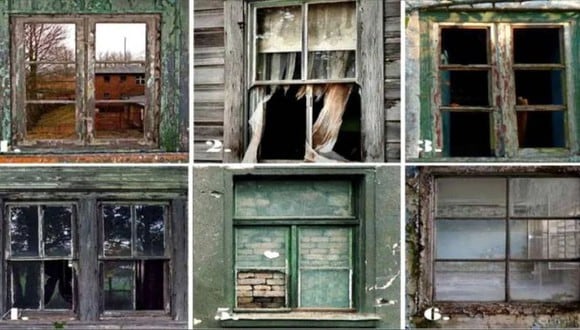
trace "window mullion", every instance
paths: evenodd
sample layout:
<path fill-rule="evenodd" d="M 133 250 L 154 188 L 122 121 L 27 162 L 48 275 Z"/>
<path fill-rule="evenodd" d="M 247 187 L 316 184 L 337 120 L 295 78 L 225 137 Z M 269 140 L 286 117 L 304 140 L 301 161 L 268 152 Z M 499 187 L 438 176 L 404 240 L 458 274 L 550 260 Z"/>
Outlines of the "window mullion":
<path fill-rule="evenodd" d="M 313 123 L 313 86 L 311 85 L 307 85 L 306 90 L 306 141 L 309 146 L 313 147 L 312 145 Z"/>
<path fill-rule="evenodd" d="M 84 89 L 82 97 L 84 103 L 83 124 L 83 137 L 85 145 L 94 142 L 95 106 L 95 50 L 95 37 L 96 33 L 95 28 L 95 20 L 86 17 L 83 21 L 83 37 L 86 38 L 84 43 L 85 47 L 81 48 L 85 53 L 83 55 L 83 63 L 85 66 L 82 71 L 85 76 L 85 80 L 83 83 Z"/>
<path fill-rule="evenodd" d="M 497 27 L 497 48 L 495 52 L 498 61 L 497 72 L 494 76 L 498 77 L 498 81 L 495 83 L 499 91 L 499 103 L 497 105 L 502 114 L 503 125 L 506 129 L 504 139 L 504 150 L 505 156 L 512 157 L 517 156 L 519 145 L 517 134 L 517 116 L 515 111 L 516 95 L 513 61 L 512 36 L 511 25 L 507 23 L 500 23 Z"/>
<path fill-rule="evenodd" d="M 45 256 L 44 249 L 43 228 L 44 221 L 43 220 L 44 210 L 42 205 L 38 205 L 36 206 L 37 210 L 37 222 L 38 242 L 37 241 L 38 246 L 39 258 L 44 258 Z"/>
<path fill-rule="evenodd" d="M 505 254 L 506 261 L 505 264 L 505 276 L 504 280 L 505 282 L 505 301 L 511 301 L 510 292 L 510 282 L 509 278 L 510 274 L 510 253 L 511 255 L 510 246 L 511 242 L 510 237 L 510 225 L 511 227 L 510 218 L 510 179 L 509 176 L 506 180 L 506 221 Z"/>
<path fill-rule="evenodd" d="M 302 8 L 302 53 L 301 74 L 302 80 L 308 80 L 308 53 L 307 49 L 308 43 L 308 33 L 307 29 L 308 23 L 307 25 L 308 15 L 308 5 L 303 3 Z"/>
<path fill-rule="evenodd" d="M 291 225 L 289 237 L 290 241 L 288 245 L 289 250 L 287 254 L 288 256 L 290 265 L 289 266 L 290 279 L 288 285 L 287 296 L 289 297 L 288 302 L 288 307 L 293 308 L 299 307 L 300 294 L 299 289 L 299 262 L 298 229 L 296 225 Z"/>

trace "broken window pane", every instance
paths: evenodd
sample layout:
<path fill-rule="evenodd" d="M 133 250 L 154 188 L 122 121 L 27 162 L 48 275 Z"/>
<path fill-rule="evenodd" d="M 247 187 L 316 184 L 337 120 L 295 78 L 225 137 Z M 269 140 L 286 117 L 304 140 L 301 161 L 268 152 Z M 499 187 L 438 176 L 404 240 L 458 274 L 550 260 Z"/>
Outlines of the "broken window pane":
<path fill-rule="evenodd" d="M 25 206 L 21 207 L 9 207 L 10 227 L 11 253 L 12 257 L 25 256 L 39 256 L 39 225 L 38 210 L 37 206 Z"/>
<path fill-rule="evenodd" d="M 42 208 L 43 212 L 43 230 L 44 252 L 45 256 L 71 256 L 71 240 L 72 230 L 71 226 L 72 218 L 72 207 L 45 206 Z"/>
<path fill-rule="evenodd" d="M 25 60 L 29 62 L 41 61 L 44 62 L 74 62 L 76 53 L 75 40 L 75 24 L 58 24 L 36 23 L 24 24 L 24 43 Z"/>
<path fill-rule="evenodd" d="M 576 301 L 580 300 L 580 283 L 577 278 L 580 278 L 580 268 L 577 263 L 572 264 L 568 263 L 548 262 L 512 262 L 510 265 L 510 295 L 513 299 L 522 300 L 537 300 L 559 302 Z"/>
<path fill-rule="evenodd" d="M 73 279 L 72 266 L 68 260 L 60 260 L 56 261 L 44 261 L 44 309 L 72 309 L 73 295 Z"/>
<path fill-rule="evenodd" d="M 505 264 L 501 262 L 435 262 L 435 299 L 441 301 L 501 301 L 505 299 Z"/>
<path fill-rule="evenodd" d="M 445 154 L 451 157 L 482 157 L 491 156 L 493 152 L 491 145 L 490 127 L 491 123 L 490 118 L 490 113 L 486 112 L 448 112 L 446 111 L 442 113 L 442 123 L 444 135 L 444 150 Z"/>
<path fill-rule="evenodd" d="M 138 205 L 136 208 L 136 228 L 137 232 L 136 239 L 136 246 L 137 254 L 148 256 L 164 256 L 164 235 L 165 231 L 164 216 L 164 206 L 146 206 Z"/>
<path fill-rule="evenodd" d="M 26 138 L 32 140 L 48 139 L 55 140 L 76 139 L 77 135 L 76 130 L 76 113 L 75 104 L 26 104 Z"/>
<path fill-rule="evenodd" d="M 436 220 L 435 224 L 436 258 L 441 259 L 482 259 L 505 258 L 506 228 L 505 220 Z"/>
<path fill-rule="evenodd" d="M 542 259 L 540 258 L 560 259 L 569 258 L 571 259 L 580 257 L 580 221 L 576 220 L 510 220 L 510 231 L 511 253 L 512 257 L 519 258 Z"/>
<path fill-rule="evenodd" d="M 566 147 L 565 128 L 565 111 L 536 111 L 517 111 L 518 139 L 520 148 L 562 148 Z"/>
<path fill-rule="evenodd" d="M 236 228 L 236 307 L 241 308 L 279 308 L 286 307 L 286 272 L 287 258 L 286 253 L 288 232 L 288 228 Z"/>
<path fill-rule="evenodd" d="M 127 98 L 127 102 L 111 104 L 112 103 L 96 103 L 95 116 L 95 134 L 97 138 L 120 139 L 139 139 L 144 137 L 144 127 L 143 118 L 145 103 L 145 97 L 136 96 Z"/>
<path fill-rule="evenodd" d="M 542 216 L 555 217 L 580 216 L 580 179 L 574 178 L 515 178 L 510 180 L 510 200 L 512 203 L 510 214 L 516 216 Z"/>
<path fill-rule="evenodd" d="M 309 78 L 316 79 L 328 79 L 351 78 L 355 77 L 356 73 L 356 38 L 357 34 L 356 13 L 356 2 L 344 2 L 342 3 L 320 4 L 308 5 L 308 41 L 309 61 L 308 65 L 309 71 Z"/>
<path fill-rule="evenodd" d="M 136 294 L 136 310 L 160 310 L 164 309 L 165 301 L 164 303 L 165 261 L 161 260 L 141 260 L 136 263 L 137 267 Z"/>
<path fill-rule="evenodd" d="M 76 68 L 75 64 L 45 64 L 31 63 L 26 65 L 25 80 L 26 78 L 26 96 L 27 100 L 76 100 Z"/>
<path fill-rule="evenodd" d="M 346 217 L 354 214 L 351 182 L 331 180 L 326 181 L 313 181 L 258 180 L 254 181 L 240 181 L 235 184 L 235 215 L 241 217 L 297 216 L 325 216 Z"/>
<path fill-rule="evenodd" d="M 39 309 L 41 299 L 40 270 L 41 262 L 11 262 L 11 268 L 12 272 L 11 277 L 11 289 L 12 305 L 13 307 L 30 309 Z"/>
<path fill-rule="evenodd" d="M 135 273 L 133 262 L 118 262 L 108 261 L 104 263 L 104 306 L 105 310 L 133 310 L 134 273 Z"/>
<path fill-rule="evenodd" d="M 300 69 L 301 65 L 302 35 L 302 11 L 301 6 L 289 6 L 285 7 L 261 8 L 257 9 L 256 26 L 256 63 L 255 67 L 256 73 L 256 80 L 283 80 L 300 79 L 301 73 Z"/>
<path fill-rule="evenodd" d="M 351 258 L 351 230 L 344 228 L 300 228 L 299 233 L 299 259 L 300 307 L 318 307 L 347 308 L 351 306 L 350 300 L 351 292 L 350 288 Z"/>
<path fill-rule="evenodd" d="M 457 64 L 461 65 L 480 64 L 488 64 L 488 29 L 482 28 L 466 28 L 446 27 L 441 29 L 441 64 Z"/>
<path fill-rule="evenodd" d="M 561 28 L 513 28 L 514 59 L 514 63 L 521 64 L 563 63 L 560 49 L 561 37 Z"/>
<path fill-rule="evenodd" d="M 440 217 L 469 217 L 500 217 L 505 215 L 506 211 L 506 183 L 505 179 L 499 178 L 477 178 L 463 177 L 461 178 L 441 178 L 437 179 L 437 216 Z"/>
<path fill-rule="evenodd" d="M 107 256 L 132 256 L 131 237 L 131 208 L 128 206 L 119 206 L 107 205 L 103 207 L 104 235 L 104 254 Z"/>
<path fill-rule="evenodd" d="M 441 70 L 441 105 L 451 107 L 474 106 L 490 106 L 489 95 L 489 83 L 488 85 L 489 74 L 487 70 L 483 71 L 455 71 Z"/>
<path fill-rule="evenodd" d="M 95 53 L 97 61 L 112 61 L 117 62 L 140 61 L 145 61 L 146 53 L 146 23 L 97 23 L 95 29 Z"/>
<path fill-rule="evenodd" d="M 563 91 L 563 79 L 562 75 L 563 71 L 559 70 L 515 70 L 515 80 L 517 100 L 517 105 L 560 105 L 564 104 Z"/>

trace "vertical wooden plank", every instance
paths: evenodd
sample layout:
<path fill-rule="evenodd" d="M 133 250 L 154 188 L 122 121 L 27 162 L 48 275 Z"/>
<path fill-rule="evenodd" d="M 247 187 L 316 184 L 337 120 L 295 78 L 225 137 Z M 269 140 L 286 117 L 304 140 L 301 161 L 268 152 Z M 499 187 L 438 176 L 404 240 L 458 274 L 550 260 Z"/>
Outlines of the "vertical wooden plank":
<path fill-rule="evenodd" d="M 243 68 L 245 67 L 244 62 L 244 1 L 234 0 L 225 0 L 224 7 L 225 56 L 224 60 L 225 72 L 224 127 L 224 162 L 240 162 L 243 150 L 243 131 L 244 81 Z"/>
<path fill-rule="evenodd" d="M 78 292 L 79 298 L 78 316 L 80 321 L 95 321 L 99 319 L 100 311 L 100 297 L 98 255 L 98 231 L 99 225 L 95 218 L 97 214 L 97 202 L 95 197 L 89 197 L 88 198 L 80 200 L 78 214 L 78 226 L 79 248 L 78 257 L 79 261 L 78 266 Z"/>
<path fill-rule="evenodd" d="M 23 140 L 26 128 L 25 118 L 26 118 L 25 112 L 26 113 L 24 101 L 26 94 L 26 89 L 24 75 L 25 68 L 23 64 L 25 55 L 24 48 L 24 25 L 15 18 L 11 22 L 15 38 L 12 38 L 13 42 L 12 43 L 12 77 L 14 77 L 14 90 L 18 91 L 13 95 L 12 112 L 12 143 L 15 144 L 18 142 Z"/>
<path fill-rule="evenodd" d="M 563 26 L 564 34 L 562 46 L 565 52 L 564 63 L 569 68 L 565 70 L 565 85 L 566 95 L 564 96 L 567 103 L 566 108 L 567 121 L 565 124 L 569 125 L 564 128 L 568 130 L 566 135 L 568 148 L 570 148 L 570 152 L 574 155 L 578 153 L 577 126 L 576 122 L 577 118 L 575 111 L 576 107 L 576 104 L 574 96 L 574 92 L 578 90 L 574 88 L 574 80 L 571 68 L 576 68 L 574 61 L 575 57 L 573 53 L 573 32 L 575 29 L 576 21 L 571 21 Z"/>
<path fill-rule="evenodd" d="M 383 162 L 385 158 L 384 141 L 385 137 L 384 130 L 385 125 L 384 104 L 384 50 L 383 27 L 383 5 L 383 1 L 358 1 L 359 8 L 357 17 L 358 25 L 358 48 L 357 61 L 359 80 L 361 87 L 361 99 L 362 113 L 361 123 L 362 155 L 363 161 L 370 162 Z"/>
<path fill-rule="evenodd" d="M 187 304 L 188 281 L 187 270 L 188 259 L 187 252 L 188 227 L 187 206 L 187 199 L 185 197 L 174 199 L 171 204 L 170 216 L 171 222 L 172 246 L 171 255 L 172 271 L 171 296 L 172 308 L 171 315 L 174 320 L 179 321 L 183 321 L 187 320 L 187 313 L 188 309 Z"/>
<path fill-rule="evenodd" d="M 424 139 L 422 144 L 419 146 L 423 148 L 425 154 L 436 157 L 435 150 L 443 150 L 444 146 L 447 141 L 444 141 L 443 122 L 443 116 L 440 110 L 441 104 L 441 94 L 440 77 L 441 73 L 439 70 L 440 61 L 439 52 L 441 48 L 440 42 L 440 25 L 437 23 L 433 23 L 429 31 L 430 50 L 434 50 L 430 58 L 432 66 L 431 67 L 432 77 L 431 82 L 432 82 L 430 94 L 431 110 L 431 116 L 433 119 L 432 128 L 432 139 Z M 433 149 L 429 150 L 427 145 L 430 141 L 432 143 Z M 449 150 L 446 150 L 446 157 L 448 155 Z"/>
<path fill-rule="evenodd" d="M 85 99 L 85 107 L 84 112 L 86 123 L 86 135 L 84 136 L 86 145 L 94 142 L 95 136 L 95 118 L 96 114 L 95 109 L 96 105 L 95 100 L 95 51 L 95 39 L 96 27 L 95 29 L 96 20 L 88 18 L 90 19 L 84 19 L 83 25 L 85 34 L 87 35 L 87 44 L 86 51 L 87 59 L 85 60 L 86 64 L 86 82 L 84 94 L 82 94 Z"/>
<path fill-rule="evenodd" d="M 10 136 L 11 130 L 10 126 L 11 120 L 11 115 L 10 111 L 11 107 L 11 96 L 10 92 L 11 88 L 10 55 L 10 40 L 15 38 L 10 38 L 9 5 L 8 0 L 2 0 L 0 3 L 0 140 L 10 140 Z"/>
<path fill-rule="evenodd" d="M 4 253 L 0 254 L 2 259 L 0 262 L 0 311 L 4 312 L 6 309 L 6 304 L 5 306 L 7 296 L 6 293 L 7 291 L 5 286 L 7 275 L 5 275 L 6 268 L 5 267 L 5 262 Z M 4 244 L 4 240 L 7 235 L 8 230 L 3 230 L 8 228 L 7 224 L 5 224 L 4 219 L 4 214 L 5 210 L 4 203 L 2 198 L 0 198 L 0 248 L 4 249 L 5 248 Z"/>
<path fill-rule="evenodd" d="M 505 143 L 506 137 L 502 128 L 503 123 L 502 98 L 502 75 L 499 61 L 497 55 L 499 51 L 499 46 L 497 29 L 495 25 L 489 25 L 489 43 L 488 47 L 489 51 L 488 57 L 491 67 L 491 74 L 490 78 L 491 84 L 491 99 L 490 105 L 494 107 L 492 114 L 492 128 L 491 135 L 493 144 L 492 147 L 495 151 L 494 157 L 503 157 L 505 153 Z"/>
<path fill-rule="evenodd" d="M 501 130 L 505 128 L 504 145 L 506 157 L 513 157 L 517 156 L 519 145 L 517 127 L 517 115 L 515 109 L 516 102 L 515 83 L 515 78 L 513 74 L 512 59 L 512 38 L 511 25 L 506 23 L 499 23 L 497 30 L 497 46 L 496 50 L 498 65 L 498 82 L 500 91 L 499 103 L 498 105 L 503 114 L 503 123 Z"/>

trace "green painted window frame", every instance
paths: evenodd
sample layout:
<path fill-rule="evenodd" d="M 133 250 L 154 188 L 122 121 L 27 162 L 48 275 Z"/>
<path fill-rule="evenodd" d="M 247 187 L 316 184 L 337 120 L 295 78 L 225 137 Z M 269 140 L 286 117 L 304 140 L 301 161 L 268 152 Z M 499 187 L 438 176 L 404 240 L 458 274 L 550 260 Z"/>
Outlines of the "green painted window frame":
<path fill-rule="evenodd" d="M 226 275 L 225 292 L 230 298 L 230 308 L 236 314 L 236 319 L 221 320 L 220 324 L 225 327 L 252 327 L 275 326 L 308 327 L 315 325 L 319 327 L 375 327 L 380 318 L 374 314 L 376 310 L 375 302 L 366 292 L 365 288 L 373 282 L 375 277 L 375 243 L 374 194 L 375 174 L 372 170 L 348 169 L 336 169 L 330 170 L 318 168 L 297 168 L 290 174 L 282 169 L 270 168 L 257 168 L 252 171 L 234 170 L 227 173 L 224 178 L 227 190 L 224 196 L 225 210 L 225 263 L 231 271 Z M 353 285 L 351 290 L 353 305 L 351 310 L 325 310 L 321 313 L 328 316 L 323 319 L 314 311 L 306 309 L 307 314 L 291 308 L 275 310 L 236 310 L 235 277 L 235 229 L 239 226 L 261 226 L 265 227 L 280 225 L 280 220 L 270 219 L 258 220 L 236 219 L 234 212 L 235 186 L 238 181 L 272 180 L 309 180 L 313 182 L 320 180 L 342 180 L 350 182 L 352 186 L 355 217 L 333 218 L 309 220 L 303 218 L 285 219 L 292 226 L 299 226 L 304 224 L 315 227 L 352 228 Z"/>
<path fill-rule="evenodd" d="M 580 64 L 580 45 L 578 41 L 580 17 L 580 12 L 551 12 L 506 10 L 500 12 L 471 10 L 462 12 L 450 11 L 421 11 L 420 26 L 420 45 L 421 49 L 420 68 L 420 143 L 431 148 L 420 153 L 419 158 L 423 160 L 452 161 L 489 161 L 490 159 L 513 160 L 536 158 L 547 159 L 559 159 L 577 154 L 579 149 L 580 133 L 576 123 L 580 115 L 580 92 L 580 80 L 573 72 Z M 489 84 L 490 99 L 496 97 L 503 100 L 490 100 L 490 130 L 490 146 L 494 154 L 489 157 L 451 157 L 447 155 L 444 146 L 442 127 L 442 118 L 439 107 L 440 100 L 438 95 L 439 59 L 439 50 L 440 26 L 462 26 L 460 25 L 487 27 L 490 31 L 491 43 L 490 47 L 491 69 Z M 516 116 L 515 109 L 516 102 L 515 85 L 512 71 L 515 66 L 511 63 L 512 39 L 512 26 L 549 27 L 561 27 L 563 31 L 562 51 L 565 66 L 562 70 L 565 74 L 563 92 L 566 110 L 564 123 L 566 148 L 519 148 L 517 138 Z M 499 80 L 510 79 L 513 93 L 503 93 Z M 511 109 L 503 112 L 502 106 Z"/>

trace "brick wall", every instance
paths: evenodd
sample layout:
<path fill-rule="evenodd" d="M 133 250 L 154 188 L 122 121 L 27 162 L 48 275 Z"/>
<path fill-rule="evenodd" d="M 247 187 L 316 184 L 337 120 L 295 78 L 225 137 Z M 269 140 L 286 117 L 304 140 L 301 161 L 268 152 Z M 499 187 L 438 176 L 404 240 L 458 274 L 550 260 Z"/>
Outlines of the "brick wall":
<path fill-rule="evenodd" d="M 286 306 L 285 300 L 286 294 L 286 277 L 283 271 L 261 270 L 253 271 L 239 271 L 237 274 L 236 298 L 238 308 L 281 308 Z"/>

